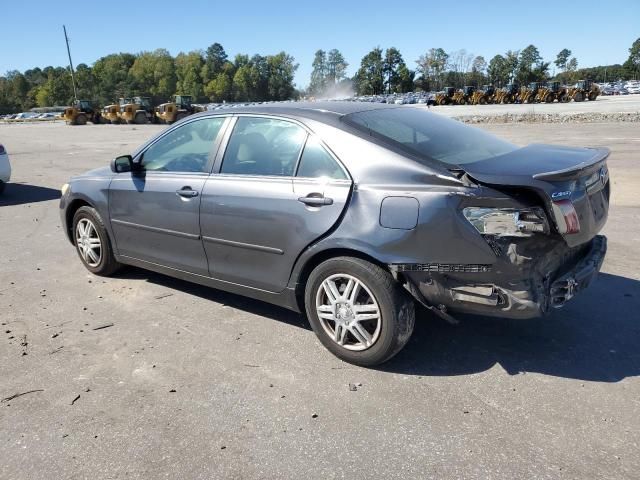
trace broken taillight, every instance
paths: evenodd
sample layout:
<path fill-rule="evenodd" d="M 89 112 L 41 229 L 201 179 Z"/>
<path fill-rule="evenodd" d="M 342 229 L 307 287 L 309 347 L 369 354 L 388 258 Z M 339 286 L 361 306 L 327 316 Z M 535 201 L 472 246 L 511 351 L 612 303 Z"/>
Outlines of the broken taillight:
<path fill-rule="evenodd" d="M 563 199 L 561 200 L 557 200 L 552 202 L 553 209 L 557 224 L 559 233 L 564 234 L 574 234 L 580 232 L 580 225 L 578 215 L 572 202 L 570 199 Z"/>

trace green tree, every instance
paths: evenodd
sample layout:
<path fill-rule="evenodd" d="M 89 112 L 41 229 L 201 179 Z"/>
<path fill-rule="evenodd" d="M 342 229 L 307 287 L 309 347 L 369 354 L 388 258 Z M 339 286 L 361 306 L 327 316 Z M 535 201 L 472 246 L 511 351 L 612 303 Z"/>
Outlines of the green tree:
<path fill-rule="evenodd" d="M 519 58 L 517 78 L 521 84 L 525 84 L 531 81 L 537 80 L 538 75 L 533 70 L 540 66 L 542 59 L 538 49 L 533 45 L 529 45 L 520 52 Z"/>
<path fill-rule="evenodd" d="M 424 54 L 420 56 L 416 62 L 418 65 L 418 72 L 421 76 L 421 85 L 424 90 L 439 89 L 443 87 L 443 75 L 449 63 L 449 55 L 441 48 L 432 48 Z"/>
<path fill-rule="evenodd" d="M 330 85 L 334 85 L 346 79 L 346 71 L 349 65 L 340 51 L 334 48 L 328 52 L 326 65 L 327 69 L 326 75 L 327 81 Z"/>
<path fill-rule="evenodd" d="M 201 76 L 201 72 L 204 65 L 204 59 L 201 51 L 193 51 L 188 53 L 179 53 L 175 58 L 176 88 L 176 94 L 192 96 L 196 102 L 204 96 L 203 83 Z"/>
<path fill-rule="evenodd" d="M 554 63 L 560 70 L 565 71 L 567 68 L 567 64 L 571 55 L 571 50 L 565 48 L 559 52 Z"/>
<path fill-rule="evenodd" d="M 629 75 L 637 75 L 640 70 L 640 37 L 634 41 L 632 45 L 629 49 L 629 55 L 628 59 L 623 66 L 627 69 Z"/>
<path fill-rule="evenodd" d="M 400 93 L 405 93 L 411 91 L 413 91 L 414 87 L 415 71 L 409 69 L 405 63 L 403 62 L 398 69 L 398 85 Z"/>
<path fill-rule="evenodd" d="M 397 92 L 399 88 L 399 69 L 401 65 L 405 65 L 403 58 L 399 50 L 394 47 L 386 49 L 382 67 L 385 80 L 386 89 L 387 93 Z"/>
<path fill-rule="evenodd" d="M 376 47 L 362 58 L 360 67 L 355 78 L 356 87 L 359 94 L 382 94 L 384 87 L 384 70 L 383 72 L 384 63 L 382 55 L 382 48 Z"/>
<path fill-rule="evenodd" d="M 235 74 L 235 68 L 234 64 L 230 62 L 226 62 L 222 67 L 220 71 L 213 80 L 208 83 L 205 87 L 205 93 L 212 101 L 216 102 L 229 101 L 233 100 L 233 82 Z"/>
<path fill-rule="evenodd" d="M 271 55 L 267 57 L 268 76 L 267 84 L 268 88 L 268 100 L 285 100 L 293 98 L 294 88 L 294 76 L 298 66 L 295 62 L 295 58 L 283 51 L 275 55 Z"/>
<path fill-rule="evenodd" d="M 129 75 L 129 71 L 136 59 L 134 55 L 127 53 L 119 53 L 105 56 L 97 60 L 94 64 L 92 70 L 94 76 L 96 80 L 96 96 L 99 103 L 105 105 L 113 102 L 114 98 L 120 96 L 131 95 L 132 91 L 132 81 Z"/>
<path fill-rule="evenodd" d="M 176 79 L 174 59 L 166 49 L 158 49 L 152 52 L 143 52 L 138 55 L 130 69 L 130 73 L 134 88 L 136 93 L 143 95 L 149 95 L 153 96 L 155 101 L 166 101 L 176 90 Z"/>
<path fill-rule="evenodd" d="M 204 83 L 206 84 L 218 74 L 220 73 L 228 57 L 222 45 L 216 42 L 208 47 L 205 52 L 205 63 L 201 75 Z"/>
<path fill-rule="evenodd" d="M 309 87 L 310 94 L 317 95 L 321 94 L 325 91 L 328 69 L 326 51 L 320 49 L 315 52 L 312 64 L 312 69 Z"/>

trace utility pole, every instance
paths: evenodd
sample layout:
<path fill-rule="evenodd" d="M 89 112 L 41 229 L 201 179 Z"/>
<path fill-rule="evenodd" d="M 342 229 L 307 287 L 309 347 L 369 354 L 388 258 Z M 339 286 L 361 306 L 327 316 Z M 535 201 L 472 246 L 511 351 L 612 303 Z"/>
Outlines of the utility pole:
<path fill-rule="evenodd" d="M 71 57 L 69 43 L 67 33 L 65 25 L 63 25 L 63 27 L 65 38 L 68 55 L 69 61 L 70 70 L 72 81 L 74 94 L 74 98 L 77 102 L 78 99 L 77 94 L 76 84 L 75 81 L 74 70 Z"/>

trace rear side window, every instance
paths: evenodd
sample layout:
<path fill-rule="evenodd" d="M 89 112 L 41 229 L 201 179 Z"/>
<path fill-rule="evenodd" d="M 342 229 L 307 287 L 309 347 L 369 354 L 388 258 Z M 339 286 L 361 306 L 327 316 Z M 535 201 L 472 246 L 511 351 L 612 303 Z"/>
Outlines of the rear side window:
<path fill-rule="evenodd" d="M 239 117 L 232 134 L 225 152 L 220 173 L 230 174 L 276 176 L 293 176 L 296 164 L 306 137 L 306 131 L 296 124 L 287 121 L 267 118 L 247 117 Z"/>
<path fill-rule="evenodd" d="M 432 159 L 452 165 L 460 165 L 479 161 L 511 152 L 518 147 L 481 130 L 418 108 L 399 107 L 372 110 L 354 113 L 344 117 L 345 122 L 366 133 L 389 143 L 426 160 Z"/>
<path fill-rule="evenodd" d="M 317 178 L 324 177 L 334 179 L 347 179 L 343 170 L 333 157 L 326 150 L 315 137 L 310 136 L 305 145 L 296 176 L 298 177 Z"/>

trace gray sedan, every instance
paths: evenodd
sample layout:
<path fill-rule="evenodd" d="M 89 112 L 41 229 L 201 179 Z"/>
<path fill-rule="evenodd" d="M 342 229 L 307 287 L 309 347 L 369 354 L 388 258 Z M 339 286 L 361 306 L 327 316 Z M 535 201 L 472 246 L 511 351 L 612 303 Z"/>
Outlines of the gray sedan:
<path fill-rule="evenodd" d="M 133 265 L 305 312 L 320 341 L 339 358 L 360 365 L 376 365 L 389 359 L 405 345 L 413 331 L 416 302 L 451 322 L 459 311 L 521 319 L 540 316 L 562 305 L 594 280 L 606 253 L 606 239 L 598 234 L 607 219 L 610 191 L 606 150 L 539 145 L 520 148 L 474 128 L 415 107 L 345 102 L 253 106 L 198 114 L 173 125 L 131 154 L 115 158 L 109 166 L 75 177 L 64 187 L 60 205 L 64 230 L 88 270 L 99 275 L 112 275 L 122 264 Z"/>

